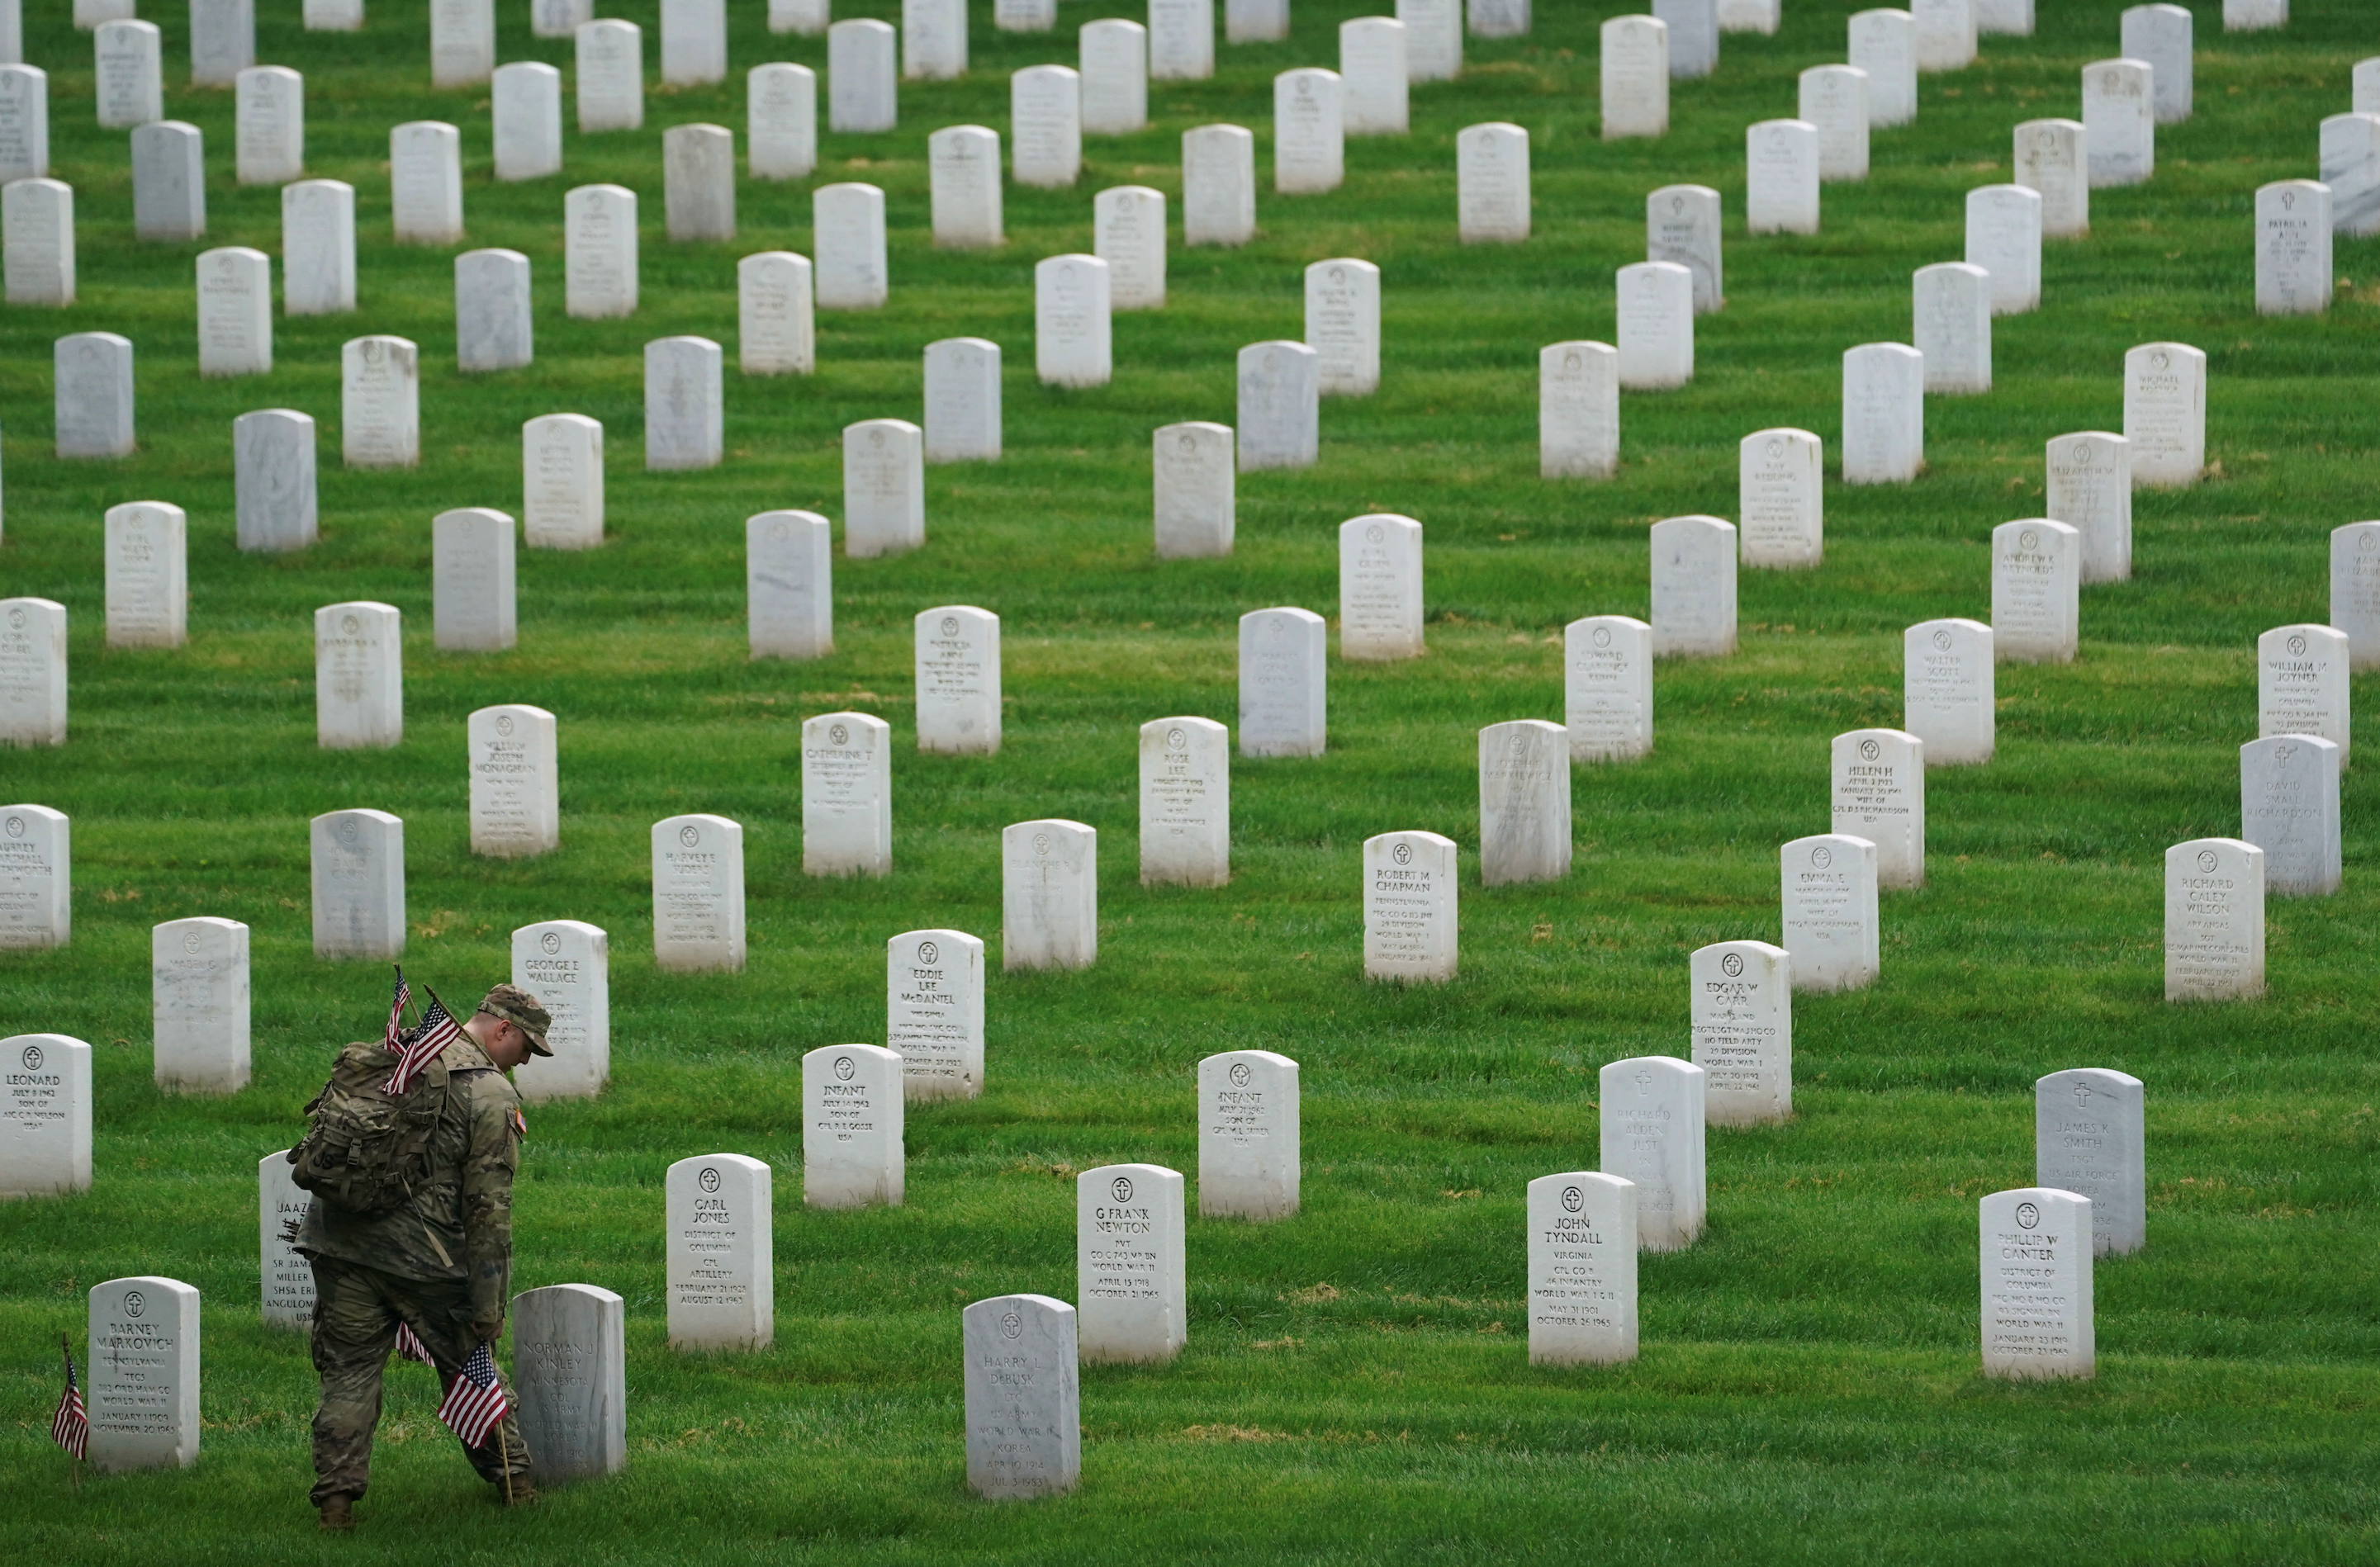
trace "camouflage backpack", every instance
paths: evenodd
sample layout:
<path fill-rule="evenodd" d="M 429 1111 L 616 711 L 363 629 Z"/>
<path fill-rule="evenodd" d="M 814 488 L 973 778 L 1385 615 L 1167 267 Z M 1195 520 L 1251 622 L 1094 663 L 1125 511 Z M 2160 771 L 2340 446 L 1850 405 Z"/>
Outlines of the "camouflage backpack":
<path fill-rule="evenodd" d="M 293 1183 L 343 1212 L 373 1219 L 401 1209 L 423 1184 L 429 1173 L 433 1140 L 447 1101 L 448 1072 L 443 1060 L 432 1058 L 402 1096 L 390 1096 L 386 1087 L 398 1062 L 380 1042 L 365 1041 L 345 1047 L 322 1092 L 304 1108 L 310 1125 L 304 1138 L 288 1153 Z"/>

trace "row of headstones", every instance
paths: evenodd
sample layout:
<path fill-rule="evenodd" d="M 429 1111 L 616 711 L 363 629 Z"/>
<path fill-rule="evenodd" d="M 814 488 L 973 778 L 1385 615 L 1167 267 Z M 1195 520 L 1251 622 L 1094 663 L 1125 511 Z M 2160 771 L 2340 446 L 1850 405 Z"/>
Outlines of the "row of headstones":
<path fill-rule="evenodd" d="M 200 1439 L 200 1292 L 170 1277 L 140 1276 L 113 1280 L 92 1287 L 88 1295 L 88 1459 L 102 1473 L 191 1466 L 198 1459 Z M 521 1292 L 510 1303 L 515 1373 L 509 1388 L 535 1479 L 549 1484 L 615 1472 L 625 1465 L 625 1306 L 620 1296 L 590 1285 L 561 1284 Z M 0 1043 L 13 1053 L 18 1039 Z"/>

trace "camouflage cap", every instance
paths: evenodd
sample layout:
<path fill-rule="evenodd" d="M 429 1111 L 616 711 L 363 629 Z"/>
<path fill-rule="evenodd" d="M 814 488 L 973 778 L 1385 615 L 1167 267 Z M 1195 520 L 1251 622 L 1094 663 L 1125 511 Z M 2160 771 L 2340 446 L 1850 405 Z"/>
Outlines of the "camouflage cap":
<path fill-rule="evenodd" d="M 478 1009 L 515 1025 L 523 1031 L 534 1054 L 549 1056 L 552 1053 L 547 1045 L 546 1035 L 552 1018 L 531 993 L 511 984 L 497 984 L 487 992 Z"/>

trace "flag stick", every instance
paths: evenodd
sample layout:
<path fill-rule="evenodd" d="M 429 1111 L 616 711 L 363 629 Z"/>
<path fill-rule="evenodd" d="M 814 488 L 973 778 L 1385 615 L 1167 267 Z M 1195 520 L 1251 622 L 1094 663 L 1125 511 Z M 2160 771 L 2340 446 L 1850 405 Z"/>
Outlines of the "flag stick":
<path fill-rule="evenodd" d="M 79 1499 L 79 1462 L 73 1462 L 73 1456 L 70 1452 L 70 1488 L 73 1495 Z M 67 1333 L 61 1333 L 62 1354 L 65 1358 L 70 1378 L 72 1371 L 71 1348 L 70 1338 Z"/>

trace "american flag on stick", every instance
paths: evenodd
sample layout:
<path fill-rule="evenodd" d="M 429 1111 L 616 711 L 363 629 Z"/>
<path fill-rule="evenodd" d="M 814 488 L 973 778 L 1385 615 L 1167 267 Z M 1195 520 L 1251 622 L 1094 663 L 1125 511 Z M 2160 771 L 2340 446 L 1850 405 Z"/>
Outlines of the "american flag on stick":
<path fill-rule="evenodd" d="M 383 1039 L 384 1048 L 391 1055 L 400 1051 L 403 1040 L 402 1014 L 411 999 L 410 990 L 400 965 L 394 969 L 395 974 L 392 1004 Z"/>
<path fill-rule="evenodd" d="M 468 1448 L 480 1448 L 511 1408 L 487 1342 L 483 1341 L 476 1348 L 450 1386 L 437 1415 Z"/>
<path fill-rule="evenodd" d="M 431 990 L 428 1004 L 419 1026 L 412 1033 L 411 1039 L 397 1046 L 398 1066 L 385 1087 L 392 1098 L 405 1095 L 425 1066 L 448 1046 L 461 1037 L 461 1028 Z M 400 977 L 400 994 L 404 990 Z"/>
<path fill-rule="evenodd" d="M 62 1350 L 65 1358 L 66 1384 L 53 1422 L 52 1434 L 54 1441 L 78 1460 L 86 1460 L 90 1427 L 85 1403 L 77 1381 L 69 1341 L 62 1337 Z"/>
<path fill-rule="evenodd" d="M 399 1320 L 395 1337 L 395 1350 L 399 1356 L 434 1367 L 434 1361 L 429 1352 L 407 1324 Z"/>

